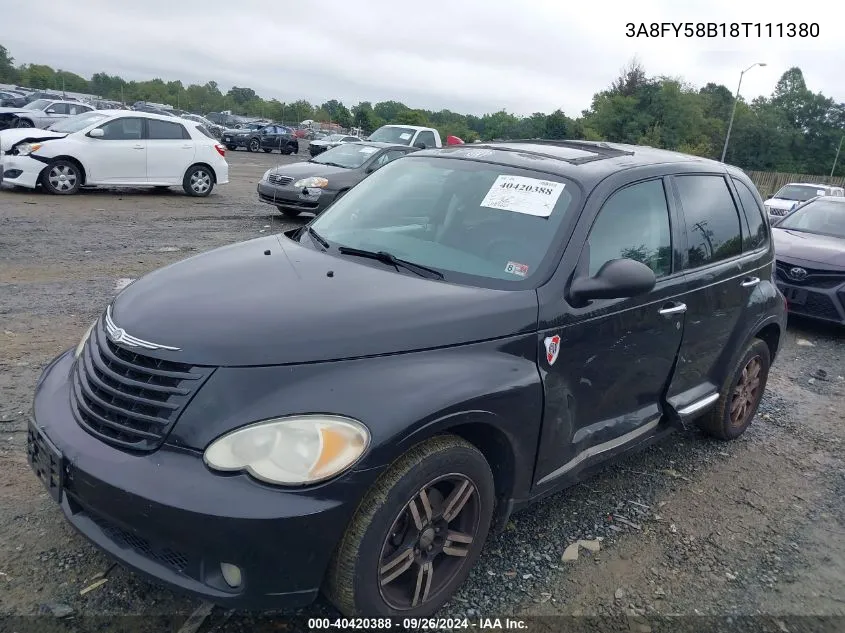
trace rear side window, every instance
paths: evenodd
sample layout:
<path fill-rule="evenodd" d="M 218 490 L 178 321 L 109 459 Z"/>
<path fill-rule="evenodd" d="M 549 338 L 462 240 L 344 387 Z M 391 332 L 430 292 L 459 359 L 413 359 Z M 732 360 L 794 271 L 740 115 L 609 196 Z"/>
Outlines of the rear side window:
<path fill-rule="evenodd" d="M 687 227 L 688 245 L 688 267 L 693 268 L 706 265 L 740 255 L 742 251 L 740 220 L 738 212 L 725 180 L 721 175 L 681 175 L 674 178 L 678 191 Z"/>
<path fill-rule="evenodd" d="M 614 193 L 605 203 L 591 229 L 588 240 L 589 254 L 589 275 L 594 276 L 604 264 L 613 259 L 628 258 L 644 263 L 652 269 L 658 278 L 671 273 L 672 253 L 669 213 L 662 180 L 653 180 L 628 186 Z"/>
<path fill-rule="evenodd" d="M 152 119 L 147 119 L 148 127 L 149 139 L 156 140 L 188 139 L 190 136 L 183 126 L 177 123 Z"/>
<path fill-rule="evenodd" d="M 751 190 L 741 180 L 733 179 L 733 181 L 738 193 L 740 202 L 749 227 L 749 234 L 745 236 L 743 250 L 752 250 L 762 245 L 766 242 L 767 232 L 766 226 L 767 222 L 763 215 L 756 198 Z"/>

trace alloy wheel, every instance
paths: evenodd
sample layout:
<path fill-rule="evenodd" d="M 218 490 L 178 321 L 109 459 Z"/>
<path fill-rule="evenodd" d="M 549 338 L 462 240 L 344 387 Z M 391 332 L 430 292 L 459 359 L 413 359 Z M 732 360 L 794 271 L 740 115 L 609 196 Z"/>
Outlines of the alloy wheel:
<path fill-rule="evenodd" d="M 757 400 L 760 394 L 760 374 L 762 367 L 760 356 L 755 356 L 745 365 L 734 389 L 730 405 L 730 423 L 735 427 L 743 426 L 747 421 L 748 416 L 754 413 Z"/>
<path fill-rule="evenodd" d="M 73 189 L 76 184 L 78 177 L 76 170 L 68 165 L 58 165 L 51 168 L 48 174 L 48 180 L 51 186 L 57 191 L 64 192 Z"/>
<path fill-rule="evenodd" d="M 203 194 L 211 187 L 211 176 L 206 170 L 198 169 L 192 173 L 190 180 L 190 186 L 192 190 L 198 194 Z"/>
<path fill-rule="evenodd" d="M 416 608 L 429 601 L 451 582 L 461 569 L 477 535 L 481 513 L 481 503 L 477 487 L 467 476 L 459 474 L 450 474 L 436 478 L 421 488 L 395 519 L 383 544 L 379 562 L 378 580 L 381 596 L 391 608 L 402 611 Z"/>

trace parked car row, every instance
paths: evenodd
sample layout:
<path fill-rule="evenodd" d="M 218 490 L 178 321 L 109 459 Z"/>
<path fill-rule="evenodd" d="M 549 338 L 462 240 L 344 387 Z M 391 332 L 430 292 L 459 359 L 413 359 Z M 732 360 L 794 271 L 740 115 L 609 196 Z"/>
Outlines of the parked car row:
<path fill-rule="evenodd" d="M 257 127 L 253 124 L 248 124 L 239 129 L 228 129 L 223 131 L 221 138 L 222 142 L 230 151 L 242 147 L 251 152 L 263 151 L 268 153 L 276 150 L 286 155 L 299 152 L 299 141 L 290 128 L 276 124 L 262 125 Z"/>

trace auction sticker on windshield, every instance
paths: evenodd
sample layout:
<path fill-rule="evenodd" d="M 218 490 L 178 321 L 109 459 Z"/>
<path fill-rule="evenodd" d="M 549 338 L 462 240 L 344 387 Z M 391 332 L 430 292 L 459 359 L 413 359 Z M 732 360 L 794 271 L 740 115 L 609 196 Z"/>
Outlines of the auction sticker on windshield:
<path fill-rule="evenodd" d="M 412 135 L 409 133 L 401 133 L 400 135 L 400 139 L 405 140 L 406 140 L 410 139 Z"/>
<path fill-rule="evenodd" d="M 377 148 L 373 147 L 362 147 L 359 151 L 360 153 L 369 154 L 373 153 L 377 151 Z"/>
<path fill-rule="evenodd" d="M 516 275 L 522 277 L 524 277 L 528 274 L 529 266 L 525 264 L 509 261 L 505 268 L 505 272 Z"/>
<path fill-rule="evenodd" d="M 549 217 L 565 186 L 563 183 L 518 176 L 506 175 L 499 175 L 482 201 L 479 206 L 521 213 L 541 217 Z"/>

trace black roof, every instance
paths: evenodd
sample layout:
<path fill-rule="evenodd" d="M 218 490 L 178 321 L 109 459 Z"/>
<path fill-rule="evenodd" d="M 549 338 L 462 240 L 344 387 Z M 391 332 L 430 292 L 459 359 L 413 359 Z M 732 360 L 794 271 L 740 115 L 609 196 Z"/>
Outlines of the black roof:
<path fill-rule="evenodd" d="M 743 173 L 738 169 L 710 159 L 652 147 L 593 141 L 525 139 L 449 146 L 437 149 L 420 150 L 416 156 L 437 156 L 504 164 L 560 175 L 584 182 L 589 181 L 594 183 L 613 173 L 630 168 L 661 164 L 686 164 L 690 166 L 690 171 L 710 168 L 720 172 Z"/>

